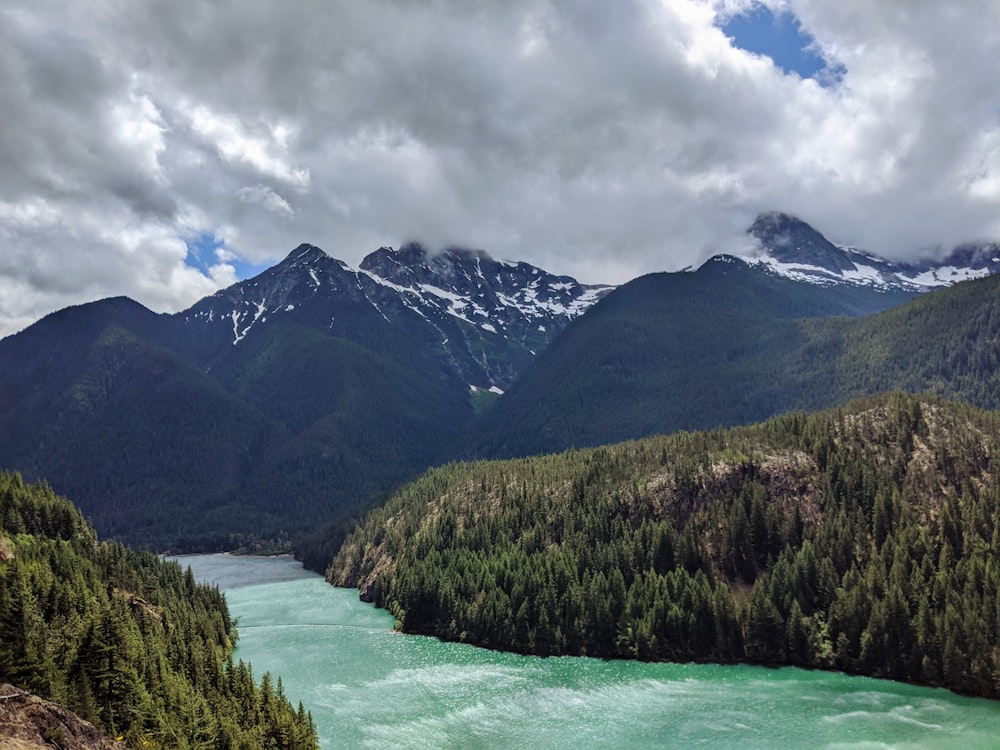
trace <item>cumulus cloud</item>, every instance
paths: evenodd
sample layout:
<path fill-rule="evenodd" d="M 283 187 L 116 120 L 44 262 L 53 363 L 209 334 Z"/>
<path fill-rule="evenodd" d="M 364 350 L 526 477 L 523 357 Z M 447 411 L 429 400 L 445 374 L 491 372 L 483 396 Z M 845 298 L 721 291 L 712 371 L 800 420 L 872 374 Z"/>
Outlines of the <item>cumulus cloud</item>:
<path fill-rule="evenodd" d="M 270 263 L 301 242 L 312 242 L 352 264 L 379 246 L 417 238 L 430 246 L 465 244 L 592 281 L 622 281 L 643 272 L 684 267 L 735 244 L 758 212 L 775 208 L 797 214 L 834 239 L 900 259 L 941 253 L 962 240 L 1000 238 L 1000 88 L 994 72 L 1000 53 L 1000 6 L 993 0 L 941 3 L 928 0 L 765 0 L 769 9 L 794 15 L 827 63 L 844 71 L 833 86 L 785 73 L 766 57 L 738 50 L 719 28 L 726 17 L 752 9 L 758 0 L 628 0 L 624 2 L 517 0 L 505 3 L 393 0 L 269 3 L 258 0 L 81 4 L 63 0 L 9 0 L 0 9 L 0 102 L 6 117 L 0 133 L 0 333 L 10 332 L 62 305 L 124 293 L 158 310 L 178 310 L 235 278 L 236 262 Z M 200 236 L 215 236 L 222 253 L 214 265 L 190 265 L 189 242 Z"/>
<path fill-rule="evenodd" d="M 289 203 L 283 198 L 270 188 L 264 185 L 259 184 L 240 188 L 237 192 L 237 197 L 243 202 L 260 206 L 276 214 L 292 217 L 294 212 Z"/>

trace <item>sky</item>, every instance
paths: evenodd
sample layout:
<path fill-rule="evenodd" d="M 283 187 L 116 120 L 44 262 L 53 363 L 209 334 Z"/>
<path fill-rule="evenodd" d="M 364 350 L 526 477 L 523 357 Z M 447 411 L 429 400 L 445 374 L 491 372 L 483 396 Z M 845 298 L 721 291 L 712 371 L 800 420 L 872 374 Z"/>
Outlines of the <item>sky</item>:
<path fill-rule="evenodd" d="M 176 311 L 279 260 L 300 243 L 311 242 L 354 267 L 371 250 L 415 240 L 434 250 L 453 245 L 486 250 L 495 257 L 529 262 L 589 283 L 620 283 L 643 273 L 696 265 L 715 252 L 741 250 L 755 215 L 775 209 L 799 216 L 831 239 L 899 260 L 941 256 L 958 242 L 1000 239 L 1000 0 L 615 0 L 364 0 L 143 0 L 3 0 L 0 20 L 0 336 L 14 332 L 55 309 L 108 296 L 127 295 L 156 311 Z"/>

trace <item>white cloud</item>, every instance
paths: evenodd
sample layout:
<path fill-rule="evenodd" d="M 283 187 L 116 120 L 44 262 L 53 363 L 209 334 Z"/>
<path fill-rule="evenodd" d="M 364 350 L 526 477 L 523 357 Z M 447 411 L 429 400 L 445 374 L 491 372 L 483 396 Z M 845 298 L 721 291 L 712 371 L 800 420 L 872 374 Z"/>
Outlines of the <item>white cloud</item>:
<path fill-rule="evenodd" d="M 258 184 L 253 186 L 246 186 L 237 190 L 237 197 L 245 203 L 257 205 L 262 207 L 273 213 L 290 217 L 294 215 L 294 211 L 287 201 L 268 186 Z"/>
<path fill-rule="evenodd" d="M 257 124 L 260 134 L 251 134 L 236 117 L 219 115 L 203 105 L 196 105 L 190 115 L 192 130 L 216 148 L 219 154 L 226 162 L 247 164 L 264 176 L 272 177 L 300 190 L 309 189 L 310 174 L 308 169 L 294 168 L 288 162 L 288 141 L 292 131 L 286 124 L 266 125 Z"/>
<path fill-rule="evenodd" d="M 972 147 L 966 164 L 965 181 L 969 194 L 974 198 L 1000 207 L 1000 128 L 983 133 L 978 142 Z"/>
<path fill-rule="evenodd" d="M 195 4 L 160 1 L 93 6 L 63 0 L 10 0 L 0 10 L 0 107 L 9 115 L 0 134 L 0 333 L 60 306 L 111 294 L 128 294 L 156 309 L 177 310 L 234 278 L 234 261 L 270 262 L 306 240 L 353 264 L 377 246 L 417 238 L 430 245 L 467 244 L 593 281 L 622 281 L 641 272 L 683 267 L 731 245 L 760 210 L 779 209 L 796 213 L 832 238 L 898 257 L 921 254 L 971 238 L 1000 237 L 1000 86 L 994 73 L 1000 54 L 1000 6 L 993 0 L 941 3 L 924 0 L 768 0 L 769 8 L 794 13 L 824 56 L 846 68 L 836 87 L 785 75 L 767 59 L 735 49 L 716 26 L 717 14 L 743 12 L 748 0 L 638 0 L 560 4 L 531 0 L 496 4 L 397 0 L 274 4 L 253 0 Z M 205 273 L 187 266 L 185 239 L 214 234 L 226 253 Z"/>
<path fill-rule="evenodd" d="M 160 113 L 149 96 L 130 92 L 128 99 L 112 105 L 108 118 L 109 124 L 113 131 L 113 136 L 123 150 L 128 152 L 129 160 L 153 182 L 159 185 L 165 185 L 167 181 L 159 162 L 159 157 L 166 149 L 163 124 Z"/>

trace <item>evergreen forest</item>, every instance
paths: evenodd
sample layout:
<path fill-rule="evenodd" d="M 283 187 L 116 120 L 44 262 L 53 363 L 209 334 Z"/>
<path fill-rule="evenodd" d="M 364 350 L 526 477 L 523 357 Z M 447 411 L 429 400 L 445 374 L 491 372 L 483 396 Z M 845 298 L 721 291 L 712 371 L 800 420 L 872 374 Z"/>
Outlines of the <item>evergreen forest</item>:
<path fill-rule="evenodd" d="M 791 410 L 811 411 L 846 404 L 849 400 L 892 390 L 932 393 L 987 409 L 1000 409 L 1000 275 L 967 282 L 926 294 L 891 309 L 860 317 L 846 317 L 809 285 L 769 276 L 735 259 L 715 258 L 694 274 L 651 274 L 631 281 L 600 301 L 563 333 L 495 404 L 471 421 L 454 454 L 461 458 L 507 458 L 595 446 L 662 433 L 751 424 Z M 817 305 L 824 300 L 830 305 L 825 311 Z"/>
<path fill-rule="evenodd" d="M 185 748 L 210 750 L 318 748 L 313 720 L 301 704 L 294 708 L 284 696 L 281 681 L 265 673 L 258 683 L 249 664 L 231 658 L 237 632 L 219 588 L 196 583 L 192 573 L 147 551 L 136 551 L 114 542 L 101 542 L 76 508 L 43 483 L 26 485 L 19 474 L 0 472 L 0 682 L 8 682 L 68 708 L 131 748 Z"/>
<path fill-rule="evenodd" d="M 328 579 L 338 585 L 359 586 L 363 597 L 394 613 L 399 629 L 494 648 L 543 655 L 573 654 L 646 660 L 742 662 L 830 669 L 939 686 L 983 696 L 1000 698 L 1000 459 L 1000 415 L 932 397 L 896 393 L 856 401 L 842 408 L 812 414 L 790 413 L 751 427 L 675 434 L 560 454 L 502 461 L 451 464 L 431 471 L 399 492 L 352 533 L 329 568 Z"/>

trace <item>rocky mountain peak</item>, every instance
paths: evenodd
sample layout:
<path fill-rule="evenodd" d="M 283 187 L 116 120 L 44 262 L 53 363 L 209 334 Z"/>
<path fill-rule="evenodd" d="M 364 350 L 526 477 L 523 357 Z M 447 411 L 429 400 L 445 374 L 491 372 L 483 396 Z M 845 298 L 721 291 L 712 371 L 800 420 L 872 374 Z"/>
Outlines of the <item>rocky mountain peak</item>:
<path fill-rule="evenodd" d="M 992 274 L 1000 270 L 1000 243 L 993 243 L 965 243 L 958 246 L 941 262 L 942 265 L 975 269 L 989 269 Z"/>
<path fill-rule="evenodd" d="M 282 263 L 310 263 L 331 258 L 321 248 L 307 243 L 303 243 L 290 252 Z"/>
<path fill-rule="evenodd" d="M 747 232 L 761 243 L 758 251 L 741 257 L 748 265 L 766 267 L 772 273 L 797 280 L 826 286 L 833 285 L 863 286 L 882 290 L 917 293 L 994 273 L 1000 272 L 1000 243 L 976 243 L 960 245 L 944 260 L 915 263 L 896 263 L 853 247 L 838 247 L 804 221 L 780 212 L 768 212 L 758 216 Z"/>
<path fill-rule="evenodd" d="M 359 266 L 360 270 L 399 285 L 409 287 L 427 284 L 449 288 L 456 277 L 470 278 L 480 273 L 479 269 L 482 264 L 494 265 L 496 261 L 485 251 L 459 248 L 449 248 L 437 253 L 429 253 L 420 243 L 407 243 L 398 250 L 382 247 L 365 257 Z"/>
<path fill-rule="evenodd" d="M 191 324 L 205 322 L 204 349 L 208 352 L 238 345 L 277 320 L 313 328 L 330 335 L 377 347 L 398 337 L 410 343 L 421 340 L 427 348 L 440 348 L 444 366 L 471 386 L 507 388 L 516 376 L 571 320 L 581 314 L 613 287 L 582 285 L 570 277 L 555 276 L 530 264 L 496 261 L 487 252 L 453 247 L 434 254 L 418 243 L 408 243 L 397 249 L 381 247 L 365 257 L 356 271 L 312 244 L 300 244 L 280 264 L 201 301 L 180 315 Z"/>
<path fill-rule="evenodd" d="M 366 256 L 360 264 L 359 269 L 372 275 L 402 286 L 412 286 L 414 269 L 425 267 L 428 254 L 424 247 L 418 243 L 407 243 L 397 250 L 390 247 L 382 247 Z"/>
<path fill-rule="evenodd" d="M 769 212 L 760 215 L 747 232 L 760 241 L 763 247 L 772 258 L 784 263 L 795 263 L 814 266 L 835 273 L 854 270 L 854 264 L 845 252 L 832 243 L 807 223 L 795 217 L 779 212 Z"/>

